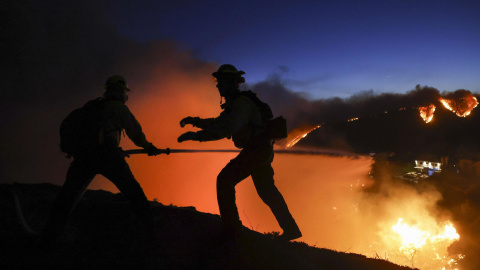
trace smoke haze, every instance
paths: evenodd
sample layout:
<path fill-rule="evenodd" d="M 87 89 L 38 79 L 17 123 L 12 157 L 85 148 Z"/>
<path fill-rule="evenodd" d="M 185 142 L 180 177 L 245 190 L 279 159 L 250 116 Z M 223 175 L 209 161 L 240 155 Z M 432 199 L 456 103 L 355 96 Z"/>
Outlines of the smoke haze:
<path fill-rule="evenodd" d="M 132 90 L 127 104 L 140 122 L 149 140 L 160 148 L 232 148 L 233 144 L 227 140 L 206 143 L 190 142 L 178 144 L 175 139 L 183 132 L 178 123 L 185 116 L 213 117 L 220 113 L 219 96 L 210 75 L 217 67 L 218 63 L 201 61 L 173 41 L 137 42 L 118 35 L 105 19 L 106 5 L 101 1 L 66 2 L 62 1 L 19 1 L 7 0 L 0 11 L 2 16 L 0 49 L 3 59 L 0 63 L 2 82 L 0 109 L 4 119 L 0 122 L 0 152 L 0 178 L 2 182 L 51 183 L 62 185 L 70 161 L 60 151 L 58 129 L 61 121 L 70 111 L 103 94 L 103 82 L 111 74 L 123 74 Z M 369 237 L 382 237 L 384 230 L 396 222 L 400 215 L 407 219 L 411 208 L 419 209 L 415 216 L 426 215 L 437 221 L 444 221 L 457 208 L 474 216 L 470 221 L 463 215 L 453 217 L 462 231 L 458 232 L 468 240 L 451 250 L 460 253 L 467 249 L 479 252 L 480 237 L 469 224 L 479 224 L 478 188 L 468 190 L 469 197 L 455 205 L 445 189 L 430 187 L 421 192 L 389 181 L 378 183 L 368 176 L 373 160 L 369 157 L 362 156 L 357 159 L 346 157 L 304 156 L 276 155 L 274 163 L 276 182 L 304 233 L 303 241 L 316 246 L 352 252 L 361 252 L 369 256 L 382 253 L 385 246 L 374 250 L 368 249 Z M 306 125 L 312 126 L 327 122 L 344 121 L 351 118 L 373 115 L 405 107 L 414 107 L 438 104 L 438 98 L 446 95 L 433 87 L 417 87 L 406 94 L 363 92 L 346 99 L 335 98 L 315 100 L 291 91 L 284 86 L 280 77 L 275 75 L 262 82 L 244 87 L 254 89 L 271 106 L 275 115 L 286 116 L 290 131 Z M 157 198 L 163 204 L 192 205 L 201 211 L 218 213 L 215 189 L 216 175 L 235 154 L 174 154 L 160 157 L 134 156 L 127 160 L 149 199 Z M 239 210 L 244 225 L 260 231 L 279 230 L 273 216 L 256 194 L 252 182 L 248 180 L 241 183 L 237 189 Z M 117 189 L 109 182 L 98 176 L 89 188 Z M 126 149 L 135 146 L 125 137 L 121 145 Z M 445 203 L 438 208 L 436 202 Z"/>

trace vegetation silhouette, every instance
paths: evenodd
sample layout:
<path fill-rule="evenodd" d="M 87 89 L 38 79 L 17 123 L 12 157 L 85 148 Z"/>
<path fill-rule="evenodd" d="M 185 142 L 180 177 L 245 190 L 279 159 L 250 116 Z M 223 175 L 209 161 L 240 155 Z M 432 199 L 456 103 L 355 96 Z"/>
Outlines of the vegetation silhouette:
<path fill-rule="evenodd" d="M 129 202 L 122 193 L 115 194 L 101 190 L 87 190 L 72 214 L 64 234 L 60 239 L 60 247 L 47 254 L 32 243 L 32 239 L 26 235 L 18 224 L 12 198 L 5 195 L 8 189 L 15 191 L 23 208 L 26 220 L 35 231 L 43 227 L 48 211 L 61 187 L 51 184 L 0 184 L 0 269 L 254 269 L 312 269 L 329 270 L 333 269 L 352 270 L 407 270 L 412 268 L 396 265 L 385 260 L 369 258 L 362 255 L 314 247 L 301 242 L 286 242 L 272 239 L 271 234 L 262 234 L 243 228 L 247 232 L 244 238 L 234 244 L 223 241 L 223 223 L 218 215 L 199 212 L 193 207 L 178 207 L 153 201 L 149 201 L 160 241 L 153 245 L 145 235 L 142 224 L 132 213 Z"/>
<path fill-rule="evenodd" d="M 354 121 L 335 121 L 329 122 L 311 133 L 297 145 L 301 146 L 314 145 L 318 147 L 322 147 L 347 150 L 359 154 L 390 152 L 410 158 L 415 158 L 421 155 L 448 156 L 452 159 L 456 157 L 467 157 L 479 161 L 480 144 L 478 140 L 480 133 L 480 128 L 477 124 L 480 120 L 480 110 L 476 107 L 468 117 L 459 117 L 439 103 L 435 103 L 436 108 L 432 122 L 425 123 L 421 117 L 417 108 L 413 107 L 407 107 L 401 110 L 397 109 L 360 117 Z"/>

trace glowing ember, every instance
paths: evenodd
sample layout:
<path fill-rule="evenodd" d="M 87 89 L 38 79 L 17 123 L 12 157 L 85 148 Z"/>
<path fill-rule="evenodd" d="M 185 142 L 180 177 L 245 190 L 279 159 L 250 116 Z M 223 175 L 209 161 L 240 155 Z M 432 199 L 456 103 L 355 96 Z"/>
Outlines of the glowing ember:
<path fill-rule="evenodd" d="M 449 110 L 453 112 L 458 116 L 461 117 L 465 117 L 469 115 L 475 107 L 477 107 L 478 103 L 477 99 L 473 95 L 469 94 L 471 95 L 465 95 L 461 97 L 453 98 L 452 99 L 440 98 L 440 102 Z"/>
<path fill-rule="evenodd" d="M 359 119 L 358 117 L 354 117 L 356 118 L 349 119 L 348 122 L 350 122 L 355 121 Z"/>
<path fill-rule="evenodd" d="M 431 122 L 433 118 L 436 107 L 435 105 L 431 104 L 431 105 L 423 107 L 420 107 L 418 108 L 420 113 L 421 118 L 427 123 Z"/>
<path fill-rule="evenodd" d="M 293 146 L 297 143 L 302 139 L 306 137 L 309 133 L 318 128 L 322 126 L 321 125 L 318 125 L 314 126 L 306 126 L 300 127 L 290 132 L 290 133 L 286 139 L 285 148 L 289 148 Z"/>

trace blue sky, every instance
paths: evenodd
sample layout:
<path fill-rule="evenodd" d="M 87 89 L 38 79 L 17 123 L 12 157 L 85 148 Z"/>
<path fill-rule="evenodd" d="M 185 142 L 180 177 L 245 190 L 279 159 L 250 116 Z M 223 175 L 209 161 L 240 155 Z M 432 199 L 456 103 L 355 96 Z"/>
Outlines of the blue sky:
<path fill-rule="evenodd" d="M 116 1 L 109 9 L 109 20 L 117 29 L 120 34 L 139 41 L 169 39 L 177 41 L 185 49 L 191 50 L 202 60 L 233 64 L 247 73 L 246 80 L 252 83 L 263 80 L 274 74 L 280 75 L 290 89 L 297 92 L 304 92 L 315 98 L 338 96 L 343 98 L 364 90 L 373 90 L 377 92 L 405 92 L 414 88 L 417 84 L 431 86 L 443 90 L 452 91 L 463 88 L 476 92 L 480 92 L 480 54 L 477 50 L 480 46 L 480 1 L 397 1 L 393 0 L 369 1 L 340 0 L 336 1 L 265 1 L 175 1 L 137 1 L 133 3 L 123 3 Z"/>

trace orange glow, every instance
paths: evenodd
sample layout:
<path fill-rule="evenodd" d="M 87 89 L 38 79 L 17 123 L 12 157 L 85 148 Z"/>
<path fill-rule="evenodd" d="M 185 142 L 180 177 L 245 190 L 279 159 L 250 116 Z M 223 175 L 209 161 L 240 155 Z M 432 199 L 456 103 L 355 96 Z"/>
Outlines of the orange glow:
<path fill-rule="evenodd" d="M 300 127 L 293 130 L 289 133 L 287 138 L 281 141 L 277 142 L 277 145 L 284 148 L 290 148 L 297 144 L 301 139 L 305 138 L 308 134 L 316 129 L 317 129 L 322 126 L 320 125 L 313 126 L 309 125 L 305 125 Z"/>
<path fill-rule="evenodd" d="M 304 236 L 298 240 L 319 247 L 362 254 L 373 258 L 377 254 L 388 254 L 390 262 L 406 264 L 403 256 L 395 256 L 403 242 L 392 228 L 401 215 L 408 225 L 414 217 L 428 217 L 438 223 L 426 210 L 432 208 L 437 198 L 414 192 L 404 192 L 398 187 L 387 188 L 390 196 L 369 196 L 362 191 L 373 182 L 368 176 L 373 160 L 369 157 L 354 158 L 304 155 L 276 155 L 272 165 L 275 171 L 275 184 L 284 197 L 290 210 L 300 227 Z M 145 85 L 135 86 L 135 89 L 149 89 L 145 92 L 132 91 L 128 105 L 142 126 L 149 140 L 159 148 L 216 149 L 234 149 L 233 143 L 228 139 L 212 142 L 177 142 L 177 137 L 184 132 L 197 129 L 189 127 L 181 128 L 178 121 L 187 116 L 216 117 L 221 111 L 219 104 L 220 97 L 209 73 L 203 69 L 181 73 L 166 67 L 145 80 Z M 182 206 L 194 206 L 198 211 L 219 214 L 216 197 L 216 179 L 219 172 L 237 154 L 233 153 L 184 153 L 150 157 L 146 155 L 132 155 L 127 161 L 149 200 L 157 199 L 161 204 Z M 281 231 L 271 211 L 259 198 L 251 179 L 247 178 L 236 186 L 237 205 L 243 225 L 260 232 Z M 425 255 L 426 243 L 422 249 L 415 266 L 420 268 L 439 265 L 446 266 L 445 260 L 458 260 L 460 255 L 449 257 L 446 249 L 451 240 L 443 240 L 435 244 L 438 256 L 442 258 L 442 264 Z M 302 127 L 292 131 L 286 140 L 290 148 L 321 125 Z M 119 192 L 110 181 L 94 181 L 89 188 Z M 124 149 L 138 148 L 125 137 L 121 142 Z M 431 235 L 442 235 L 430 229 Z"/>
<path fill-rule="evenodd" d="M 415 268 L 424 269 L 441 269 L 445 267 L 448 269 L 462 259 L 464 255 L 458 254 L 449 254 L 448 247 L 460 237 L 452 223 L 449 220 L 447 215 L 442 215 L 434 210 L 435 204 L 442 197 L 439 193 L 433 190 L 419 195 L 418 191 L 411 187 L 400 185 L 397 183 L 393 182 L 384 187 L 388 190 L 388 197 L 393 196 L 397 197 L 386 200 L 384 208 L 385 214 L 379 220 L 379 224 L 380 228 L 378 233 L 379 239 L 369 249 L 375 252 L 382 251 L 382 254 L 387 254 L 389 260 L 399 264 L 404 264 Z"/>
<path fill-rule="evenodd" d="M 456 230 L 451 223 L 448 224 L 443 227 L 443 230 L 439 230 L 440 228 L 436 228 L 437 232 L 432 232 L 420 229 L 418 226 L 410 225 L 404 223 L 402 218 L 399 218 L 397 224 L 392 227 L 393 231 L 398 234 L 401 238 L 402 244 L 399 249 L 400 251 L 405 252 L 412 253 L 413 250 L 420 249 L 428 243 L 434 244 L 437 242 L 458 240 L 460 237 Z"/>
<path fill-rule="evenodd" d="M 435 221 L 429 224 L 424 220 L 414 225 L 410 225 L 404 222 L 402 218 L 399 218 L 396 224 L 392 226 L 392 231 L 399 237 L 393 238 L 392 242 L 397 241 L 398 250 L 410 263 L 413 266 L 420 262 L 419 256 L 429 254 L 431 261 L 437 261 L 436 263 L 437 267 L 443 267 L 454 264 L 464 256 L 458 255 L 456 259 L 441 254 L 443 248 L 444 248 L 460 238 L 460 237 L 453 225 L 449 222 L 442 227 Z"/>
<path fill-rule="evenodd" d="M 423 107 L 420 107 L 418 108 L 420 113 L 421 118 L 427 123 L 431 122 L 433 118 L 436 107 L 435 105 L 431 104 L 431 105 Z"/>
<path fill-rule="evenodd" d="M 453 112 L 458 116 L 461 117 L 465 117 L 471 114 L 472 110 L 476 107 L 477 107 L 478 103 L 477 98 L 472 95 L 468 95 L 470 96 L 465 96 L 461 98 L 455 99 L 450 99 L 440 98 L 440 102 L 444 105 L 444 107 Z"/>

